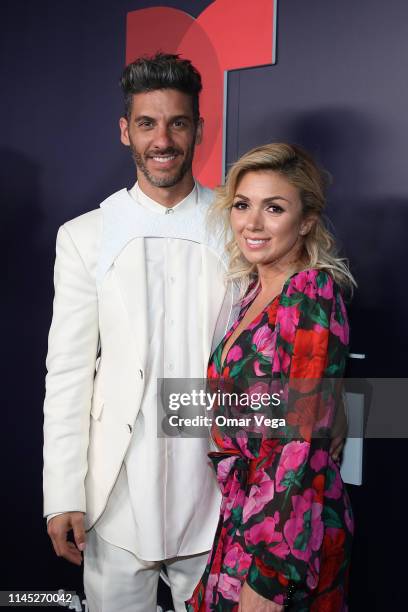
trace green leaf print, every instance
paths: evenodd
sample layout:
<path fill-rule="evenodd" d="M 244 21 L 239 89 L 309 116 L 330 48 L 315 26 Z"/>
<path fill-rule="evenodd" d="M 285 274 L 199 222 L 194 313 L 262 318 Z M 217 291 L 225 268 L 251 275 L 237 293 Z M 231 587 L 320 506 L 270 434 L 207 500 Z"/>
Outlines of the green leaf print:
<path fill-rule="evenodd" d="M 337 513 L 331 508 L 327 506 L 324 506 L 322 515 L 323 521 L 326 527 L 339 528 L 343 528 L 343 525 Z"/>
<path fill-rule="evenodd" d="M 294 548 L 298 550 L 305 551 L 309 542 L 312 530 L 311 525 L 311 510 L 304 513 L 304 527 L 302 532 L 298 534 L 298 535 L 295 539 L 294 544 Z"/>
<path fill-rule="evenodd" d="M 249 577 L 249 581 L 253 583 L 258 579 L 259 575 L 259 571 L 258 567 L 254 564 L 252 564 L 249 570 L 248 577 Z"/>
<path fill-rule="evenodd" d="M 309 320 L 314 323 L 318 324 L 327 329 L 329 327 L 329 323 L 327 315 L 325 311 L 322 307 L 320 303 L 313 300 L 308 297 L 303 296 L 303 300 L 301 306 L 302 312 L 307 314 Z"/>

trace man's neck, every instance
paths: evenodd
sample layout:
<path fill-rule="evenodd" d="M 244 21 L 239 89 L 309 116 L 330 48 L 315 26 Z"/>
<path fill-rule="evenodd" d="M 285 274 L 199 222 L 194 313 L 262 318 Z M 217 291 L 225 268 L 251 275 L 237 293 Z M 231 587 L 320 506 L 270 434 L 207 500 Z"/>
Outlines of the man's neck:
<path fill-rule="evenodd" d="M 157 187 L 153 185 L 146 179 L 141 172 L 138 177 L 138 185 L 142 192 L 156 202 L 166 207 L 172 207 L 180 202 L 190 194 L 194 187 L 194 180 L 191 174 L 184 176 L 182 180 L 174 186 L 166 188 L 167 187 Z"/>

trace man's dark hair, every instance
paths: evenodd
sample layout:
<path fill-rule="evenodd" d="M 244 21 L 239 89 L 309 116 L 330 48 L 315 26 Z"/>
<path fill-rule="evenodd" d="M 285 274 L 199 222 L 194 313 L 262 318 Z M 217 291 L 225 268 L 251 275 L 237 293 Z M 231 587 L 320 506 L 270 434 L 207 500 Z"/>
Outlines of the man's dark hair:
<path fill-rule="evenodd" d="M 125 117 L 129 120 L 131 114 L 133 94 L 141 93 L 161 89 L 176 89 L 191 96 L 194 122 L 197 123 L 199 119 L 199 94 L 202 89 L 201 75 L 188 59 L 180 59 L 180 55 L 166 54 L 160 52 L 153 56 L 139 58 L 125 67 L 121 77 L 120 84 L 124 95 Z"/>

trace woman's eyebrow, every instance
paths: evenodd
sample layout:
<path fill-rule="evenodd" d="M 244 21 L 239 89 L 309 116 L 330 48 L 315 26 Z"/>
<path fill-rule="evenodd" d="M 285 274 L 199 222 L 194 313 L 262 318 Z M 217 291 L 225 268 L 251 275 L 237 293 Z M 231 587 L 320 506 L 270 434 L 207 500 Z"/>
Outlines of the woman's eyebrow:
<path fill-rule="evenodd" d="M 234 198 L 239 198 L 244 200 L 249 201 L 249 198 L 243 195 L 236 193 L 234 196 Z"/>
<path fill-rule="evenodd" d="M 274 196 L 268 197 L 262 200 L 263 203 L 268 203 L 273 202 L 277 200 L 282 200 L 286 202 L 290 203 L 290 201 L 282 196 L 278 195 Z M 246 201 L 248 201 L 251 199 L 246 196 L 236 193 L 238 194 L 235 194 L 234 198 L 239 198 Z"/>
<path fill-rule="evenodd" d="M 276 200 L 282 200 L 286 202 L 290 203 L 290 201 L 282 196 L 278 195 L 270 197 L 269 197 L 262 200 L 264 203 L 272 202 Z"/>

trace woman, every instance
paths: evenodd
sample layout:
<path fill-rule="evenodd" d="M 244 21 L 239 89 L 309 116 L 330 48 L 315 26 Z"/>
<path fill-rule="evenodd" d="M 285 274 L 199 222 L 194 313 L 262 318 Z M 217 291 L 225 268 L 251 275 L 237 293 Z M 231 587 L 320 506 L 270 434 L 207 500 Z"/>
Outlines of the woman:
<path fill-rule="evenodd" d="M 252 612 L 279 612 L 285 608 L 298 611 L 338 612 L 347 610 L 347 583 L 353 527 L 351 508 L 337 465 L 329 454 L 339 379 L 343 374 L 348 348 L 348 324 L 342 293 L 351 290 L 355 282 L 344 260 L 336 256 L 333 238 L 324 225 L 322 214 L 325 206 L 323 176 L 309 155 L 299 147 L 285 144 L 271 144 L 254 149 L 242 157 L 231 169 L 224 187 L 219 188 L 211 215 L 215 221 L 224 220 L 227 251 L 230 261 L 229 278 L 241 285 L 243 299 L 239 316 L 211 357 L 208 370 L 209 383 L 224 389 L 246 391 L 252 398 L 254 390 L 266 390 L 280 402 L 270 402 L 269 416 L 279 417 L 280 430 L 254 425 L 252 419 L 232 430 L 223 426 L 227 419 L 213 419 L 212 435 L 221 452 L 210 453 L 223 494 L 219 524 L 204 575 L 186 605 L 189 611 Z M 215 415 L 236 415 L 240 412 L 220 402 Z"/>

